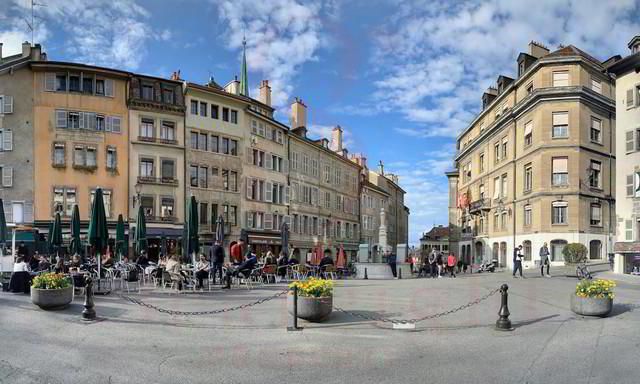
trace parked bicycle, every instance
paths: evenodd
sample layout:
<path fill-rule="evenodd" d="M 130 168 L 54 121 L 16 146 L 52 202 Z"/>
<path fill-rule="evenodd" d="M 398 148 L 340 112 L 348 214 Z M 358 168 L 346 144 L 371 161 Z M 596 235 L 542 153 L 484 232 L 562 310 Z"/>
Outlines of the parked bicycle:
<path fill-rule="evenodd" d="M 592 279 L 592 277 L 591 273 L 588 268 L 588 267 L 585 263 L 581 263 L 576 266 L 576 275 L 580 280 L 585 279 Z"/>

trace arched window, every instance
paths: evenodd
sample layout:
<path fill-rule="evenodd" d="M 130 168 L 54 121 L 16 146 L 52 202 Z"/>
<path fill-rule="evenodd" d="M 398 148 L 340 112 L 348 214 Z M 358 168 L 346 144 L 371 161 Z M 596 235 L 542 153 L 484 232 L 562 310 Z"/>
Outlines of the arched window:
<path fill-rule="evenodd" d="M 505 242 L 501 242 L 500 245 L 500 258 L 499 262 L 501 267 L 505 267 L 507 264 L 507 243 Z"/>
<path fill-rule="evenodd" d="M 525 258 L 524 257 L 525 261 L 531 261 L 532 257 L 532 248 L 531 241 L 527 240 L 526 240 L 524 241 L 523 242 L 523 250 Z"/>
<path fill-rule="evenodd" d="M 563 261 L 564 259 L 562 252 L 564 248 L 567 244 L 567 240 L 555 239 L 557 240 L 552 240 L 550 244 L 551 246 L 551 261 Z"/>
<path fill-rule="evenodd" d="M 492 255 L 494 260 L 497 260 L 499 257 L 499 244 L 496 242 L 494 242 L 492 248 Z"/>
<path fill-rule="evenodd" d="M 591 240 L 589 246 L 589 258 L 592 259 L 601 259 L 601 248 L 602 248 L 600 240 Z"/>

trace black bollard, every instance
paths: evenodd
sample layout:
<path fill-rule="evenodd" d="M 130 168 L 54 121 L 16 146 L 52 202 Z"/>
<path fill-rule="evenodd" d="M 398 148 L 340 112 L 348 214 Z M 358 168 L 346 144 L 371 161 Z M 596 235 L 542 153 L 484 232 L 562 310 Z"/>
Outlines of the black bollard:
<path fill-rule="evenodd" d="M 508 284 L 503 284 L 500 289 L 501 295 L 501 305 L 500 309 L 498 313 L 499 314 L 499 318 L 496 323 L 496 329 L 502 331 L 509 331 L 513 330 L 511 322 L 509 319 L 510 313 L 508 307 Z"/>
<path fill-rule="evenodd" d="M 86 321 L 92 321 L 96 319 L 96 313 L 94 308 L 93 293 L 93 279 L 89 276 L 85 276 L 85 294 L 84 309 L 82 312 L 82 319 Z"/>
<path fill-rule="evenodd" d="M 398 271 L 398 279 L 402 279 L 402 267 L 400 267 Z"/>
<path fill-rule="evenodd" d="M 287 331 L 300 331 L 304 328 L 298 326 L 298 321 L 297 323 L 298 318 L 297 314 L 298 296 L 298 287 L 294 285 L 293 290 L 293 313 L 289 318 L 287 329 Z"/>
<path fill-rule="evenodd" d="M 365 280 L 368 279 L 367 269 L 365 266 L 364 273 L 364 278 Z"/>

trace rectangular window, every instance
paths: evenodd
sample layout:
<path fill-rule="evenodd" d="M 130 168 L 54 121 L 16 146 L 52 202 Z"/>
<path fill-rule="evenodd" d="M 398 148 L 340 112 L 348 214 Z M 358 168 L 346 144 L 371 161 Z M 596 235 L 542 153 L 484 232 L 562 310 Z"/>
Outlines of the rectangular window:
<path fill-rule="evenodd" d="M 501 191 L 501 197 L 505 198 L 508 194 L 508 183 L 507 176 L 508 175 L 504 174 L 501 179 L 502 184 Z"/>
<path fill-rule="evenodd" d="M 209 139 L 209 146 L 211 151 L 216 153 L 219 152 L 219 137 L 214 135 L 211 135 Z"/>
<path fill-rule="evenodd" d="M 109 218 L 111 217 L 111 212 L 112 192 L 109 190 L 103 190 L 103 204 L 105 212 L 106 217 Z M 90 193 L 90 206 L 92 206 L 95 195 L 95 190 L 91 190 Z M 91 215 L 91 207 L 90 210 L 89 214 Z"/>
<path fill-rule="evenodd" d="M 634 184 L 634 178 L 638 176 L 634 176 L 634 174 L 632 174 L 626 176 L 626 196 L 629 197 L 633 197 L 635 193 Z"/>
<path fill-rule="evenodd" d="M 81 88 L 80 83 L 80 76 L 76 74 L 71 74 L 73 75 L 69 75 L 69 91 L 74 92 L 80 92 Z"/>
<path fill-rule="evenodd" d="M 481 153 L 479 156 L 479 168 L 480 172 L 484 172 L 485 167 L 484 162 L 484 153 Z"/>
<path fill-rule="evenodd" d="M 162 140 L 171 141 L 175 141 L 176 139 L 175 130 L 175 126 L 174 122 L 166 121 L 162 121 L 161 131 L 160 133 L 160 137 Z"/>
<path fill-rule="evenodd" d="M 532 189 L 533 176 L 532 171 L 532 165 L 530 164 L 526 164 L 524 170 L 524 191 L 529 193 Z"/>
<path fill-rule="evenodd" d="M 236 124 L 238 123 L 238 112 L 235 110 L 231 110 L 231 123 Z"/>
<path fill-rule="evenodd" d="M 174 102 L 174 90 L 172 89 L 167 88 L 163 88 L 162 92 L 163 98 L 163 102 L 169 104 L 173 104 Z"/>
<path fill-rule="evenodd" d="M 532 137 L 533 123 L 534 122 L 530 121 L 526 123 L 525 122 L 524 131 L 524 143 L 525 147 L 530 146 L 532 143 Z"/>
<path fill-rule="evenodd" d="M 534 89 L 533 83 L 529 83 L 526 88 L 527 94 L 527 95 L 531 95 L 533 93 Z"/>
<path fill-rule="evenodd" d="M 217 105 L 211 104 L 211 118 L 215 119 L 219 119 L 219 106 Z"/>
<path fill-rule="evenodd" d="M 500 187 L 501 189 L 501 181 L 500 177 L 496 177 L 495 179 L 494 177 L 494 194 L 493 198 L 495 199 L 499 199 L 501 196 Z"/>
<path fill-rule="evenodd" d="M 106 128 L 105 117 L 104 115 L 97 115 L 96 118 L 96 130 L 99 131 L 105 131 Z"/>
<path fill-rule="evenodd" d="M 161 216 L 165 218 L 169 218 L 174 217 L 174 199 L 172 198 L 163 198 L 165 197 L 161 198 Z"/>
<path fill-rule="evenodd" d="M 144 118 L 141 120 L 140 127 L 140 136 L 143 138 L 153 138 L 154 136 L 154 123 L 155 123 L 153 119 L 148 119 Z"/>
<path fill-rule="evenodd" d="M 152 159 L 141 159 L 140 162 L 140 166 L 139 173 L 140 177 L 147 178 L 153 178 L 154 176 L 154 160 Z"/>
<path fill-rule="evenodd" d="M 83 77 L 82 84 L 82 92 L 85 94 L 93 94 L 93 78 L 89 77 Z"/>
<path fill-rule="evenodd" d="M 115 170 L 117 167 L 117 155 L 116 148 L 112 147 L 107 147 L 106 152 L 106 168 L 110 170 Z"/>
<path fill-rule="evenodd" d="M 631 220 L 625 220 L 625 240 L 628 241 L 633 241 L 633 221 Z"/>
<path fill-rule="evenodd" d="M 230 139 L 229 142 L 228 154 L 235 156 L 239 155 L 238 154 L 238 144 L 237 140 L 234 140 Z"/>
<path fill-rule="evenodd" d="M 205 133 L 200 133 L 198 139 L 198 149 L 203 151 L 207 151 L 207 143 L 208 135 Z"/>
<path fill-rule="evenodd" d="M 200 102 L 200 116 L 206 117 L 207 115 L 208 108 L 208 104 L 205 102 Z"/>
<path fill-rule="evenodd" d="M 155 212 L 154 207 L 154 197 L 152 196 L 141 196 L 141 202 L 140 204 L 144 213 L 145 217 L 153 217 Z"/>
<path fill-rule="evenodd" d="M 225 154 L 229 154 L 229 140 L 230 139 L 222 137 L 222 153 Z"/>
<path fill-rule="evenodd" d="M 205 203 L 201 202 L 200 204 L 199 217 L 199 223 L 203 225 L 209 224 L 208 223 L 209 212 L 208 207 L 208 203 Z"/>
<path fill-rule="evenodd" d="M 194 100 L 191 100 L 191 114 L 194 115 L 198 115 L 198 101 Z"/>
<path fill-rule="evenodd" d="M 161 176 L 164 181 L 174 180 L 175 176 L 175 161 L 170 159 L 162 159 L 161 164 Z"/>
<path fill-rule="evenodd" d="M 198 174 L 198 178 L 199 182 L 198 183 L 200 188 L 207 188 L 208 186 L 208 167 L 200 166 Z"/>
<path fill-rule="evenodd" d="M 568 203 L 563 201 L 557 201 L 552 203 L 552 224 L 567 224 L 567 213 Z"/>
<path fill-rule="evenodd" d="M 591 122 L 590 137 L 591 141 L 598 143 L 601 143 L 602 137 L 601 132 L 602 124 L 601 120 L 593 117 L 591 118 Z"/>
<path fill-rule="evenodd" d="M 569 86 L 569 72 L 567 71 L 556 71 L 552 73 L 553 85 L 553 87 Z"/>
<path fill-rule="evenodd" d="M 568 131 L 569 121 L 568 112 L 554 112 L 552 115 L 553 126 L 552 133 L 552 138 L 564 138 L 568 137 Z"/>
<path fill-rule="evenodd" d="M 496 143 L 494 146 L 494 157 L 495 163 L 498 163 L 500 160 L 500 143 Z"/>
<path fill-rule="evenodd" d="M 143 84 L 142 86 L 142 90 L 141 95 L 142 93 L 142 99 L 147 100 L 153 101 L 154 99 L 154 90 L 153 85 L 147 84 Z"/>
<path fill-rule="evenodd" d="M 602 84 L 600 80 L 593 78 L 591 80 L 591 89 L 596 92 L 600 94 L 602 94 Z"/>
<path fill-rule="evenodd" d="M 601 215 L 601 205 L 596 203 L 592 203 L 590 207 L 590 224 L 593 226 L 599 226 L 602 224 Z"/>
<path fill-rule="evenodd" d="M 198 187 L 198 173 L 199 167 L 196 165 L 190 165 L 190 186 L 193 187 Z"/>
<path fill-rule="evenodd" d="M 568 157 L 559 157 L 557 158 L 552 158 L 552 185 L 557 186 L 564 186 L 568 185 Z"/>
<path fill-rule="evenodd" d="M 66 74 L 56 74 L 55 79 L 55 90 L 61 92 L 65 92 L 67 88 L 67 78 Z"/>
<path fill-rule="evenodd" d="M 508 147 L 508 142 L 506 138 L 502 140 L 502 153 L 501 155 L 502 159 L 507 159 Z"/>
<path fill-rule="evenodd" d="M 229 122 L 229 108 L 223 107 L 222 110 L 222 120 L 226 122 Z"/>
<path fill-rule="evenodd" d="M 85 164 L 85 153 L 84 146 L 75 146 L 74 149 L 74 166 L 84 166 Z"/>
<path fill-rule="evenodd" d="M 593 160 L 591 160 L 590 165 L 589 185 L 593 188 L 601 188 L 601 162 Z"/>
<path fill-rule="evenodd" d="M 68 112 L 67 114 L 68 118 L 67 125 L 68 128 L 77 129 L 81 128 L 80 127 L 80 114 L 77 112 Z"/>
<path fill-rule="evenodd" d="M 105 94 L 105 80 L 103 79 L 96 79 L 96 83 L 95 81 L 96 87 L 95 94 L 97 95 L 104 96 Z"/>
<path fill-rule="evenodd" d="M 54 148 L 53 165 L 56 166 L 65 166 L 65 144 L 63 143 L 56 143 L 54 144 Z"/>
<path fill-rule="evenodd" d="M 199 133 L 195 131 L 191 131 L 190 134 L 190 148 L 193 150 L 197 150 L 198 148 L 198 141 Z"/>
<path fill-rule="evenodd" d="M 527 227 L 532 225 L 532 207 L 529 205 L 525 205 L 524 210 L 524 226 L 528 226 Z"/>

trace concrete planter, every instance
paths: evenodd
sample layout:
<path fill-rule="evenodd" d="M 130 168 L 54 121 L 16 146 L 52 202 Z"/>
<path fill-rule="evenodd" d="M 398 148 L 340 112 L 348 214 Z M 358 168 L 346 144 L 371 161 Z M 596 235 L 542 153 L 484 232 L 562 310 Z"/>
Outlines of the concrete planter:
<path fill-rule="evenodd" d="M 606 317 L 612 310 L 613 299 L 607 298 L 586 298 L 580 297 L 575 294 L 571 294 L 570 305 L 571 305 L 571 309 L 574 313 L 585 316 L 591 316 Z"/>
<path fill-rule="evenodd" d="M 73 286 L 61 289 L 40 289 L 31 287 L 31 297 L 32 303 L 43 309 L 60 309 L 66 307 L 72 302 L 73 296 Z"/>
<path fill-rule="evenodd" d="M 318 298 L 314 297 L 308 297 L 298 296 L 298 304 L 297 306 L 298 318 L 313 322 L 320 322 L 328 318 L 332 311 L 332 296 L 328 297 L 322 297 Z M 287 294 L 287 309 L 289 314 L 293 315 L 293 294 Z"/>

